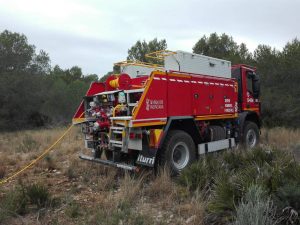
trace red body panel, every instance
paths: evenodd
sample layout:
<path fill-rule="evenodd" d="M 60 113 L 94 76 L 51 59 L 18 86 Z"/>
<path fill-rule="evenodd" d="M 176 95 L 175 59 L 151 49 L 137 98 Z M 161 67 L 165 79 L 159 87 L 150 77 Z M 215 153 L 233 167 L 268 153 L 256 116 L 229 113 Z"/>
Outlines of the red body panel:
<path fill-rule="evenodd" d="M 87 92 L 86 95 L 87 96 L 92 96 L 98 93 L 105 91 L 105 84 L 100 82 L 94 82 L 92 83 L 91 83 L 90 87 Z M 84 117 L 84 103 L 82 100 L 79 106 L 76 111 L 76 112 L 73 117 L 73 119 L 82 118 Z"/>
<path fill-rule="evenodd" d="M 192 106 L 191 89 L 191 85 L 190 81 L 191 76 L 180 76 L 175 74 L 171 74 L 167 76 L 167 81 L 163 81 L 168 83 L 168 97 L 167 101 L 168 107 L 168 116 L 183 116 L 192 115 Z"/>
<path fill-rule="evenodd" d="M 230 79 L 217 77 L 191 74 L 177 73 L 173 72 L 169 74 L 168 73 L 156 72 L 151 75 L 149 86 L 144 92 L 138 109 L 134 114 L 134 119 L 138 120 L 154 118 L 165 118 L 175 116 L 208 116 L 215 115 L 232 116 L 237 117 L 237 91 L 235 87 L 236 83 L 235 79 Z"/>
<path fill-rule="evenodd" d="M 234 89 L 235 81 L 232 79 L 219 78 L 215 77 L 203 76 L 193 76 L 192 80 L 193 104 L 194 108 L 193 109 L 193 115 L 197 116 L 200 115 L 210 115 L 225 114 L 229 114 L 236 113 L 235 108 L 234 109 L 237 99 L 237 94 Z"/>
<path fill-rule="evenodd" d="M 146 89 L 143 94 L 140 101 L 138 110 L 136 116 L 133 118 L 137 120 L 142 119 L 159 118 L 163 118 L 167 117 L 167 83 L 165 82 L 161 82 L 161 80 L 160 76 L 154 76 L 150 78 L 148 89 L 146 86 Z"/>
<path fill-rule="evenodd" d="M 140 99 L 138 104 L 134 110 L 132 116 L 133 124 L 144 124 L 148 121 L 157 123 L 162 121 L 166 121 L 167 117 L 182 116 L 193 116 L 197 119 L 211 119 L 234 118 L 238 117 L 238 112 L 245 111 L 255 111 L 259 116 L 260 108 L 260 104 L 258 100 L 253 98 L 252 94 L 247 91 L 246 82 L 246 72 L 249 70 L 255 71 L 255 69 L 250 67 L 249 68 L 243 65 L 237 65 L 241 70 L 243 97 L 240 109 L 242 111 L 238 111 L 238 91 L 236 78 L 224 78 L 220 77 L 174 71 L 155 71 L 149 76 L 138 77 L 130 79 L 130 89 L 134 89 L 145 88 Z M 103 83 L 93 82 L 85 96 L 90 96 L 105 91 L 109 91 L 113 88 L 109 86 L 109 82 Z M 85 109 L 82 101 L 73 118 L 79 118 Z M 117 78 L 113 74 L 107 81 Z"/>
<path fill-rule="evenodd" d="M 90 87 L 86 94 L 86 96 L 92 96 L 98 93 L 105 91 L 105 84 L 101 82 L 93 82 Z"/>
<path fill-rule="evenodd" d="M 136 89 L 143 88 L 144 85 L 146 81 L 149 77 L 147 76 L 141 76 L 143 77 L 132 78 L 131 81 L 131 89 Z"/>

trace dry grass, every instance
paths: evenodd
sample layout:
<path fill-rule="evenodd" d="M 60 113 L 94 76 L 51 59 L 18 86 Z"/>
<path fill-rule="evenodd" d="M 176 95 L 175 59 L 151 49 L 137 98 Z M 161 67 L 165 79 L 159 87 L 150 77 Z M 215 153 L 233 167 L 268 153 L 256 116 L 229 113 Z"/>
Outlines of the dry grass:
<path fill-rule="evenodd" d="M 31 210 L 20 219 L 11 218 L 6 224 L 19 224 L 23 220 L 30 224 L 34 224 L 38 221 L 42 224 L 103 224 L 98 221 L 113 214 L 115 220 L 121 222 L 124 215 L 128 214 L 129 220 L 124 220 L 122 224 L 203 224 L 205 214 L 206 204 L 198 193 L 192 193 L 186 188 L 179 186 L 171 178 L 168 170 L 162 169 L 157 176 L 146 174 L 137 177 L 121 173 L 116 169 L 78 160 L 78 154 L 83 151 L 84 145 L 79 127 L 72 130 L 61 143 L 57 145 L 49 155 L 32 168 L 13 181 L 0 188 L 0 201 L 7 192 L 14 189 L 18 184 L 18 179 L 22 179 L 26 183 L 42 183 L 48 188 L 51 195 L 58 199 L 59 205 L 45 209 L 42 213 Z M 0 133 L 0 177 L 6 177 L 21 168 L 39 155 L 48 147 L 64 132 L 65 128 L 58 128 L 50 130 L 43 130 L 23 131 L 12 133 Z M 275 128 L 270 130 L 262 129 L 262 144 L 274 146 L 285 149 L 291 149 L 295 154 L 300 153 L 300 130 L 291 130 L 283 128 Z M 112 219 L 106 223 L 117 224 Z"/>
<path fill-rule="evenodd" d="M 262 141 L 262 144 L 271 146 L 280 149 L 290 152 L 293 154 L 296 160 L 300 161 L 300 129 L 290 129 L 279 127 L 271 129 L 262 129 L 262 133 L 261 137 Z"/>
<path fill-rule="evenodd" d="M 104 167 L 102 171 L 103 173 L 100 180 L 99 178 L 97 181 L 97 190 L 100 191 L 111 191 L 115 189 L 116 188 L 117 170 L 112 168 Z"/>
<path fill-rule="evenodd" d="M 290 129 L 279 127 L 276 128 L 270 129 L 262 129 L 262 141 L 265 145 L 266 144 L 281 148 L 288 148 L 295 145 L 300 145 L 300 130 L 298 129 Z"/>
<path fill-rule="evenodd" d="M 41 130 L 23 131 L 12 133 L 3 133 L 0 135 L 1 145 L 0 161 L 3 166 L 5 164 L 22 166 L 34 159 L 53 143 L 63 132 L 66 129 L 62 128 L 58 128 L 51 130 Z M 66 138 L 62 143 L 56 146 L 49 157 L 45 160 L 38 164 L 38 166 L 44 169 L 48 168 L 51 169 L 55 169 L 55 162 L 59 157 L 59 161 L 66 160 L 69 156 L 71 151 L 75 152 L 75 151 L 80 149 L 77 147 L 82 145 L 82 140 L 75 138 L 75 140 L 71 141 L 75 135 L 76 137 L 79 129 L 74 129 Z M 61 150 L 66 146 L 66 152 Z M 55 151 L 58 149 L 59 147 L 59 151 Z"/>
<path fill-rule="evenodd" d="M 4 178 L 6 173 L 6 167 L 1 165 L 0 166 L 0 179 Z"/>
<path fill-rule="evenodd" d="M 142 176 L 140 176 L 136 178 L 132 177 L 127 173 L 125 173 L 125 175 L 121 181 L 120 182 L 120 188 L 118 192 L 116 197 L 120 200 L 127 203 L 127 204 L 132 205 L 143 195 L 143 185 L 144 177 Z"/>
<path fill-rule="evenodd" d="M 206 208 L 205 202 L 204 202 L 199 194 L 195 194 L 195 196 L 191 198 L 189 202 L 178 205 L 177 210 L 177 214 L 181 217 L 185 218 L 186 220 L 185 224 L 192 225 L 199 225 L 204 224 L 205 212 L 205 206 Z"/>
<path fill-rule="evenodd" d="M 161 207 L 161 208 L 166 210 L 172 208 L 174 205 L 176 198 L 177 191 L 177 187 L 170 175 L 170 171 L 168 169 L 164 168 L 159 171 L 158 175 L 154 178 L 154 180 L 149 183 L 149 185 L 145 191 L 145 194 L 149 197 L 150 201 L 154 202 L 158 202 Z"/>
<path fill-rule="evenodd" d="M 152 198 L 159 199 L 163 197 L 164 198 L 168 198 L 166 197 L 174 195 L 175 187 L 170 175 L 170 171 L 166 168 L 162 168 L 158 173 L 158 174 L 153 181 L 154 182 L 151 182 L 149 187 L 147 190 L 147 194 Z"/>

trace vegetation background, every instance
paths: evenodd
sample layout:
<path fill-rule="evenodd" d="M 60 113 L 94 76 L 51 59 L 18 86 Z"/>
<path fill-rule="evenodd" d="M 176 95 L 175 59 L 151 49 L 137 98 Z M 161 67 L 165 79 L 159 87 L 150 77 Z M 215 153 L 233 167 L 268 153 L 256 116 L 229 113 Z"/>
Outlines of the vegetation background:
<path fill-rule="evenodd" d="M 69 69 L 62 69 L 57 65 L 52 66 L 49 55 L 43 50 L 37 52 L 36 47 L 28 42 L 25 35 L 4 30 L 0 35 L 0 130 L 5 131 L 61 125 L 69 123 L 81 99 L 92 81 L 103 81 L 110 73 L 119 72 L 116 66 L 105 75 L 83 74 L 81 68 L 75 65 Z M 213 33 L 208 36 L 202 36 L 193 48 L 193 52 L 219 58 L 230 60 L 233 64 L 242 63 L 256 66 L 261 77 L 262 103 L 262 112 L 264 125 L 270 127 L 275 126 L 300 127 L 300 90 L 298 86 L 300 79 L 300 42 L 296 39 L 289 41 L 281 51 L 266 45 L 259 45 L 253 52 L 249 52 L 245 43 L 237 44 L 232 37 L 226 34 L 220 35 Z M 127 59 L 148 62 L 154 62 L 150 59 L 146 58 L 145 54 L 154 51 L 167 49 L 167 41 L 154 39 L 148 42 L 144 41 L 137 41 L 128 51 Z"/>

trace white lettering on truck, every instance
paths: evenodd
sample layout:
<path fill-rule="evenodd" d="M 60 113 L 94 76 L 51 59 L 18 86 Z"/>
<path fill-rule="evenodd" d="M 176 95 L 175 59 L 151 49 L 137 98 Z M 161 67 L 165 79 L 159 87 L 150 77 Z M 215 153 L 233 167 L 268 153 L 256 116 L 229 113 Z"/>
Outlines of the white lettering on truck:
<path fill-rule="evenodd" d="M 152 110 L 159 110 L 164 109 L 164 105 L 163 100 L 159 99 L 158 100 L 154 99 L 148 99 L 147 97 L 146 102 L 146 109 L 147 111 Z"/>

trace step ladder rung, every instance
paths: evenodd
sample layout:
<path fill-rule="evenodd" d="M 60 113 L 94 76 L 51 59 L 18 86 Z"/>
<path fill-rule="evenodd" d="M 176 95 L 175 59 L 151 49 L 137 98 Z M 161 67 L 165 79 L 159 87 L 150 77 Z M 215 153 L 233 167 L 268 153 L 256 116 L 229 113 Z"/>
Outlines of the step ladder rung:
<path fill-rule="evenodd" d="M 124 130 L 124 127 L 117 127 L 113 126 L 109 128 L 112 130 Z"/>
<path fill-rule="evenodd" d="M 121 144 L 112 144 L 112 147 L 123 147 L 123 145 Z"/>
<path fill-rule="evenodd" d="M 122 141 L 112 140 L 110 140 L 110 143 L 117 144 L 123 144 Z"/>
<path fill-rule="evenodd" d="M 122 134 L 124 132 L 122 131 L 111 131 L 115 134 Z"/>

